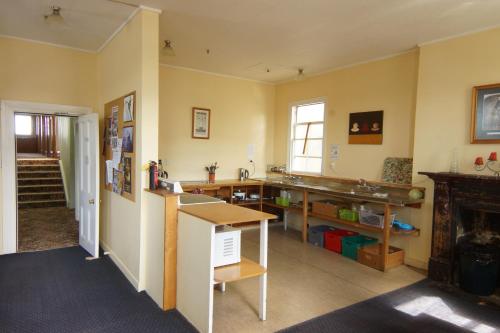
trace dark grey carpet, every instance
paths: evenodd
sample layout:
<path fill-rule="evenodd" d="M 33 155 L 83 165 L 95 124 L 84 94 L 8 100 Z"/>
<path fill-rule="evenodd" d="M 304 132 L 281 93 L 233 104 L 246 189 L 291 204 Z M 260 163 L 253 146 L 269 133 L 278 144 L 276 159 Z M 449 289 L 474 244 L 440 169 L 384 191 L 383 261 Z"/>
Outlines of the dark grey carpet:
<path fill-rule="evenodd" d="M 145 292 L 138 293 L 109 258 L 105 257 L 98 260 L 86 261 L 87 253 L 78 246 L 56 250 L 0 256 L 0 333 L 26 332 L 50 333 L 77 332 L 176 332 L 197 332 L 177 311 L 163 312 Z"/>
<path fill-rule="evenodd" d="M 321 316 L 280 331 L 284 333 L 293 333 L 312 332 L 317 333 L 336 332 L 340 333 L 349 332 L 388 332 L 392 333 L 399 332 L 422 332 L 426 333 L 443 332 L 500 332 L 500 308 L 488 305 L 479 305 L 474 302 L 474 297 L 468 297 L 440 289 L 427 279 L 415 284 Z M 404 305 L 406 312 L 413 310 L 412 315 L 394 308 Z"/>

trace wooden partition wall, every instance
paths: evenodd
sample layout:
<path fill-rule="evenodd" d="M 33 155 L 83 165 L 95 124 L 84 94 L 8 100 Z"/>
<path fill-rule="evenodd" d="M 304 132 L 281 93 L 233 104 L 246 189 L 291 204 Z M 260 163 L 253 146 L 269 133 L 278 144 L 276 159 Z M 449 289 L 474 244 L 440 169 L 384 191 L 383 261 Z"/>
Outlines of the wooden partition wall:
<path fill-rule="evenodd" d="M 37 153 L 48 157 L 59 158 L 58 154 L 56 137 L 57 121 L 57 117 L 53 115 L 32 115 L 32 125 L 33 127 L 31 136 L 16 136 L 17 146 L 17 153 Z"/>

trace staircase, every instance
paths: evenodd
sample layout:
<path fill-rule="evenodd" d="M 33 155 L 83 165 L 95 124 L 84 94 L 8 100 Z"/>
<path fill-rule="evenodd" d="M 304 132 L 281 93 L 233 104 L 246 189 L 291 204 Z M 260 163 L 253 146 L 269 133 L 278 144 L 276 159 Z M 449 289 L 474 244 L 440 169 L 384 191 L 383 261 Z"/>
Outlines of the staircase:
<path fill-rule="evenodd" d="M 62 207 L 66 207 L 66 201 L 62 177 L 58 159 L 46 158 L 38 158 L 34 159 L 17 159 L 17 182 L 18 204 L 18 209 L 29 208 Z"/>

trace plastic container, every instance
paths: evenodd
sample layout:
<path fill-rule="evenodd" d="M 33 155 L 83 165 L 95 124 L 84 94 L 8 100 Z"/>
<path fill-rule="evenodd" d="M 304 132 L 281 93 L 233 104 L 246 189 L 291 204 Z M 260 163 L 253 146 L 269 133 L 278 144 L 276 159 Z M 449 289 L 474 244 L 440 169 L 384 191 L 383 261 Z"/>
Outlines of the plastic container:
<path fill-rule="evenodd" d="M 368 225 L 373 227 L 382 228 L 384 227 L 384 214 L 371 211 L 372 210 L 361 210 L 359 213 L 359 221 L 361 224 Z M 391 214 L 390 222 L 390 226 L 392 226 L 396 216 L 396 214 Z"/>
<path fill-rule="evenodd" d="M 335 230 L 335 228 L 327 225 L 316 225 L 318 226 L 313 226 L 309 227 L 308 232 L 308 242 L 316 246 L 320 247 L 324 247 L 324 233 L 330 231 L 330 232 Z"/>
<path fill-rule="evenodd" d="M 488 296 L 494 293 L 497 285 L 499 267 L 499 263 L 496 249 L 483 245 L 473 243 L 464 245 L 461 249 L 459 257 L 460 268 L 459 281 L 460 287 L 467 292 L 477 295 L 484 296 Z"/>
<path fill-rule="evenodd" d="M 351 231 L 341 229 L 337 229 L 332 231 L 327 231 L 324 233 L 325 245 L 324 247 L 329 250 L 339 253 L 342 253 L 342 239 L 347 236 L 355 236 L 359 233 Z"/>
<path fill-rule="evenodd" d="M 379 241 L 377 239 L 362 235 L 353 236 L 343 237 L 342 242 L 342 255 L 346 257 L 350 258 L 357 261 L 358 255 L 358 249 L 362 248 L 369 245 L 375 244 Z"/>
<path fill-rule="evenodd" d="M 341 209 L 339 209 L 339 217 L 343 220 L 345 220 L 353 222 L 357 222 L 359 218 L 358 212 L 349 209 L 343 208 Z"/>

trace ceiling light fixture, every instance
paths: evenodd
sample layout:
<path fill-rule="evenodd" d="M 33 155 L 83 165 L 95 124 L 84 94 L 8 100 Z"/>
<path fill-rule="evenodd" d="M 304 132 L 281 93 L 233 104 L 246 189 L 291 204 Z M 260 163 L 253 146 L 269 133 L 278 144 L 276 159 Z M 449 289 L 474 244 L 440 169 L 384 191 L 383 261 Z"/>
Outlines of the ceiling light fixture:
<path fill-rule="evenodd" d="M 164 45 L 162 49 L 162 53 L 167 56 L 175 56 L 175 52 L 172 46 L 172 44 L 170 40 L 164 40 Z"/>
<path fill-rule="evenodd" d="M 44 15 L 45 21 L 50 25 L 60 25 L 64 23 L 64 19 L 62 15 L 61 14 L 61 7 L 57 6 L 51 6 L 50 8 L 52 12 L 50 14 Z"/>
<path fill-rule="evenodd" d="M 298 81 L 303 80 L 305 78 L 304 69 L 302 68 L 298 68 L 298 72 L 296 77 L 295 80 Z"/>

